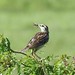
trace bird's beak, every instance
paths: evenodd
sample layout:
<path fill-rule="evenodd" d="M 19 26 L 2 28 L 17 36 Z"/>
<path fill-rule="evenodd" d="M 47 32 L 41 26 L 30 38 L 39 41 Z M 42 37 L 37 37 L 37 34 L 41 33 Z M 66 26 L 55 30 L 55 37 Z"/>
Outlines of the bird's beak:
<path fill-rule="evenodd" d="M 36 23 L 34 23 L 34 26 L 38 26 L 38 24 Z"/>

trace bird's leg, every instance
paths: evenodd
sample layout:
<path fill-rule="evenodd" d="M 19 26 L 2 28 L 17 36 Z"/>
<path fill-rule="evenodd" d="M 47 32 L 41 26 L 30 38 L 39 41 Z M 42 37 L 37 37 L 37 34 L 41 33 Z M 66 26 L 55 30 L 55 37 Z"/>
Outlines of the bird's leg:
<path fill-rule="evenodd" d="M 32 53 L 33 58 L 35 58 L 34 52 L 35 53 L 33 48 Z"/>
<path fill-rule="evenodd" d="M 35 59 L 36 57 L 40 59 L 42 59 L 36 54 L 36 50 L 34 48 L 32 51 L 32 55 Z"/>
<path fill-rule="evenodd" d="M 32 49 L 31 55 L 32 53 L 32 57 L 34 55 L 34 51 Z"/>
<path fill-rule="evenodd" d="M 41 57 L 39 57 L 34 51 L 34 55 L 38 58 L 41 59 Z"/>

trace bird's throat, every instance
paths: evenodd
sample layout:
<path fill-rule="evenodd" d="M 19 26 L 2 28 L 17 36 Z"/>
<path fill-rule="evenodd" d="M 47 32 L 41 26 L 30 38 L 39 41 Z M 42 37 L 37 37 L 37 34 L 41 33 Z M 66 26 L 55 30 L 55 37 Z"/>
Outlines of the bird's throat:
<path fill-rule="evenodd" d="M 46 28 L 40 28 L 41 30 L 41 32 L 48 32 L 44 29 Z"/>

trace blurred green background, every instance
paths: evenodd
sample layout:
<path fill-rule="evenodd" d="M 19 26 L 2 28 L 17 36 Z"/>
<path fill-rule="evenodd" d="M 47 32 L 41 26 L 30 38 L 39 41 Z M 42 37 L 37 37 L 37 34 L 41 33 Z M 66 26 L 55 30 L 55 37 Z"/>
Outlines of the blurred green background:
<path fill-rule="evenodd" d="M 46 46 L 41 49 L 37 52 L 39 55 L 43 57 L 43 56 L 52 55 L 52 54 L 55 55 L 59 55 L 66 54 L 75 56 L 75 0 L 0 0 L 0 33 L 9 38 L 10 42 L 11 42 L 11 46 L 14 50 L 18 50 L 19 51 L 25 47 L 28 42 L 35 34 L 35 33 L 39 31 L 39 29 L 33 26 L 33 23 L 43 23 L 47 25 L 48 25 L 50 33 L 50 39 L 48 43 L 47 42 Z"/>

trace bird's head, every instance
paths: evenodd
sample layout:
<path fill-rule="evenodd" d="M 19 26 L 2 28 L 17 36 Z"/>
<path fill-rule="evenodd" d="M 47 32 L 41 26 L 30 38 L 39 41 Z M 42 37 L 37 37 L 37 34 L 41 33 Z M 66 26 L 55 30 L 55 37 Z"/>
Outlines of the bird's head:
<path fill-rule="evenodd" d="M 48 32 L 48 26 L 47 26 L 44 24 L 40 24 L 34 23 L 34 25 L 39 27 L 41 30 L 41 32 Z"/>

